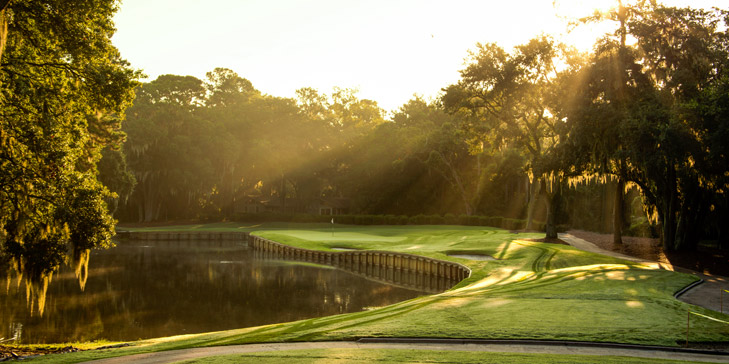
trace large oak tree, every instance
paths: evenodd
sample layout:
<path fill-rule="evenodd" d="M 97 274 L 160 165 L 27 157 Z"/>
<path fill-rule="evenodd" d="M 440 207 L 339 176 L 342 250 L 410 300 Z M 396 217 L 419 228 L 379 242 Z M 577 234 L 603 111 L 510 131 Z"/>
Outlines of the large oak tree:
<path fill-rule="evenodd" d="M 96 165 L 103 147 L 119 145 L 123 139 L 120 126 L 124 111 L 132 99 L 137 75 L 109 41 L 114 31 L 112 17 L 118 6 L 115 0 L 59 0 L 41 1 L 11 1 L 3 13 L 7 28 L 0 66 L 0 209 L 0 252 L 3 264 L 26 278 L 30 295 L 36 303 L 35 310 L 42 312 L 45 288 L 55 269 L 70 257 L 79 263 L 87 262 L 89 249 L 109 246 L 114 232 L 114 222 L 107 210 L 105 199 L 110 193 L 97 179 Z M 86 265 L 79 264 L 77 272 L 83 286 Z"/>
<path fill-rule="evenodd" d="M 571 129 L 568 144 L 590 156 L 593 165 L 609 166 L 596 172 L 614 174 L 638 185 L 643 195 L 646 208 L 660 224 L 665 250 L 693 248 L 702 237 L 716 238 L 728 234 L 720 221 L 725 217 L 729 169 L 726 156 L 726 97 L 721 94 L 726 89 L 729 52 L 729 37 L 726 31 L 728 13 L 720 10 L 710 11 L 651 6 L 633 8 L 616 33 L 599 43 L 591 63 L 579 73 L 571 99 L 567 101 L 567 119 Z M 626 34 L 637 40 L 634 45 L 625 45 Z"/>
<path fill-rule="evenodd" d="M 531 228 L 534 210 L 540 195 L 546 194 L 548 207 L 547 237 L 556 238 L 554 219 L 556 205 L 555 201 L 560 197 L 561 179 L 557 173 L 548 173 L 537 168 L 548 151 L 556 145 L 559 139 L 556 127 L 559 121 L 550 103 L 550 95 L 560 71 L 557 66 L 565 54 L 548 37 L 540 37 L 516 48 L 510 53 L 495 44 L 479 44 L 476 51 L 472 53 L 467 65 L 461 72 L 460 82 L 445 89 L 443 100 L 446 109 L 462 118 L 470 143 L 484 149 L 497 151 L 515 148 L 521 150 L 526 157 L 527 164 L 523 167 L 532 175 L 531 181 L 532 191 L 528 207 L 527 228 Z"/>

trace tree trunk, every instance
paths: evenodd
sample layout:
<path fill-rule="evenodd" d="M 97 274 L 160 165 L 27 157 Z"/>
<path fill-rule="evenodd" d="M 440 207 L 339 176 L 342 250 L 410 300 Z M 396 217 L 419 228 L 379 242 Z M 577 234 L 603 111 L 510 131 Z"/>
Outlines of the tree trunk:
<path fill-rule="evenodd" d="M 8 31 L 8 27 L 7 8 L 11 0 L 0 0 L 0 58 L 1 58 L 5 48 L 7 39 Z"/>
<path fill-rule="evenodd" d="M 609 198 L 608 194 L 609 186 L 607 183 L 601 185 L 600 192 L 600 207 L 598 221 L 598 228 L 600 232 L 604 233 L 608 233 L 610 228 L 609 225 L 611 224 L 608 219 L 609 212 L 607 211 L 609 207 Z"/>
<path fill-rule="evenodd" d="M 729 221 L 729 194 L 725 194 L 724 199 L 717 201 L 717 205 L 718 209 L 713 212 L 718 215 L 717 221 Z M 729 251 L 729 227 L 726 226 L 726 224 L 720 224 L 717 226 L 718 232 L 719 248 L 725 251 Z"/>
<path fill-rule="evenodd" d="M 662 235 L 664 251 L 673 251 L 676 249 L 675 242 L 677 197 L 675 173 L 671 165 L 669 167 L 667 177 L 667 187 L 664 192 L 663 213 L 663 237 Z"/>
<path fill-rule="evenodd" d="M 527 215 L 526 230 L 533 230 L 533 220 L 536 207 L 541 190 L 541 184 L 535 176 L 534 181 L 530 181 L 530 191 L 529 198 Z"/>
<path fill-rule="evenodd" d="M 440 151 L 433 151 L 438 154 L 441 162 L 446 166 L 448 171 L 447 173 L 439 168 L 432 168 L 438 173 L 457 190 L 464 204 L 466 214 L 470 217 L 473 213 L 473 205 L 464 185 L 457 169 Z"/>
<path fill-rule="evenodd" d="M 446 166 L 448 167 L 452 177 L 453 183 L 455 185 L 464 204 L 466 214 L 470 217 L 473 213 L 473 207 L 467 192 L 458 172 L 452 165 L 451 163 L 445 162 Z"/>
<path fill-rule="evenodd" d="M 555 217 L 554 204 L 548 198 L 548 208 L 547 219 L 545 228 L 546 232 L 546 239 L 554 239 L 558 237 L 557 229 L 556 228 Z"/>
<path fill-rule="evenodd" d="M 613 210 L 613 244 L 622 244 L 622 232 L 624 219 L 624 208 L 625 204 L 624 191 L 624 180 L 619 176 L 616 184 L 615 195 Z"/>
<path fill-rule="evenodd" d="M 141 188 L 140 200 L 141 209 L 139 218 L 140 222 L 151 222 L 158 219 L 161 209 L 161 201 L 153 183 L 146 179 L 142 179 Z"/>
<path fill-rule="evenodd" d="M 557 215 L 559 211 L 559 205 L 561 201 L 561 189 L 559 185 L 559 182 L 555 182 L 552 187 L 552 191 L 547 192 L 547 219 L 545 228 L 546 232 L 546 239 L 554 239 L 558 238 L 557 225 Z"/>
<path fill-rule="evenodd" d="M 137 204 L 137 222 L 143 222 L 144 220 L 144 203 L 142 202 L 138 203 Z"/>
<path fill-rule="evenodd" d="M 455 169 L 451 168 L 453 176 L 457 186 L 457 188 L 462 199 L 464 204 L 466 214 L 470 217 L 473 213 L 473 208 L 471 204 L 470 200 L 463 184 L 461 181 L 460 177 Z"/>
<path fill-rule="evenodd" d="M 697 183 L 693 188 L 687 188 L 682 200 L 681 208 L 677 223 L 676 236 L 674 244 L 677 250 L 694 250 L 703 234 L 704 220 L 708 209 L 703 202 L 708 199 L 702 188 Z"/>
<path fill-rule="evenodd" d="M 0 10 L 0 58 L 1 58 L 6 44 L 8 32 L 8 25 L 7 12 L 6 8 L 9 2 L 10 1 L 0 1 L 0 6 L 2 6 L 2 10 Z"/>
<path fill-rule="evenodd" d="M 719 245 L 720 249 L 725 251 L 729 251 L 729 228 L 724 224 L 720 224 L 718 227 L 718 233 Z M 723 202 L 724 208 L 720 208 L 716 213 L 720 216 L 718 219 L 720 221 L 729 221 L 729 212 L 727 208 L 729 205 L 729 195 L 724 195 L 726 196 Z"/>
<path fill-rule="evenodd" d="M 674 242 L 675 244 L 675 215 L 671 208 L 667 207 L 663 217 L 662 235 L 663 243 L 663 247 L 665 251 L 674 251 L 675 249 Z"/>
<path fill-rule="evenodd" d="M 283 173 L 281 176 L 281 194 L 280 198 L 281 202 L 281 213 L 285 213 L 286 211 L 286 181 L 285 176 Z"/>

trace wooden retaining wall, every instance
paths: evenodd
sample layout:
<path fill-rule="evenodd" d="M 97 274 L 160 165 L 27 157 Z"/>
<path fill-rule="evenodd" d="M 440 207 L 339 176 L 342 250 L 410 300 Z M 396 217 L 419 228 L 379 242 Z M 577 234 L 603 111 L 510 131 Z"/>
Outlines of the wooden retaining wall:
<path fill-rule="evenodd" d="M 456 263 L 404 253 L 377 251 L 347 251 L 329 252 L 297 248 L 256 236 L 250 235 L 249 244 L 261 258 L 275 258 L 289 260 L 298 260 L 329 265 L 377 280 L 409 288 L 432 292 L 441 292 L 448 289 L 462 280 L 470 276 L 470 269 L 463 265 Z"/>
<path fill-rule="evenodd" d="M 249 234 L 244 232 L 207 232 L 203 231 L 189 232 L 148 231 L 141 232 L 137 231 L 117 231 L 116 237 L 120 239 L 124 239 L 150 241 L 186 241 L 191 240 L 214 241 L 239 241 L 243 243 L 247 243 Z"/>

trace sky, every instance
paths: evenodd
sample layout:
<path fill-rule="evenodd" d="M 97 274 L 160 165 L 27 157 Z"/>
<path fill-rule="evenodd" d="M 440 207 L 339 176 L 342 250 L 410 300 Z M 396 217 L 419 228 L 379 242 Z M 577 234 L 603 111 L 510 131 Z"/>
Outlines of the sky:
<path fill-rule="evenodd" d="M 606 9 L 615 4 L 617 0 L 349 0 L 123 0 L 114 21 L 118 30 L 111 40 L 134 68 L 141 69 L 150 81 L 163 74 L 190 75 L 203 79 L 206 73 L 217 67 L 229 68 L 248 80 L 264 94 L 283 97 L 295 97 L 295 89 L 310 87 L 329 95 L 334 87 L 358 89 L 358 97 L 374 100 L 386 111 L 395 111 L 415 95 L 430 99 L 437 97 L 441 89 L 458 81 L 469 51 L 474 49 L 477 43 L 495 43 L 508 50 L 541 34 L 547 34 L 581 49 L 589 49 L 599 35 L 611 30 L 609 26 L 582 26 L 576 31 L 566 33 L 566 19 L 591 14 L 595 8 Z M 729 8 L 729 0 L 662 0 L 666 5 Z"/>

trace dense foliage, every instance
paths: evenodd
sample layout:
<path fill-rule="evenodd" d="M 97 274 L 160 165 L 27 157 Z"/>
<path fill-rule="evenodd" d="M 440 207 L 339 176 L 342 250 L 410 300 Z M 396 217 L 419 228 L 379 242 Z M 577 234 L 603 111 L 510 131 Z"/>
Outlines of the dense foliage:
<path fill-rule="evenodd" d="M 404 105 L 386 121 L 384 112 L 375 102 L 358 98 L 353 90 L 335 89 L 330 96 L 308 88 L 298 90 L 296 100 L 263 95 L 246 80 L 227 69 L 215 69 L 204 81 L 188 76 L 165 75 L 141 86 L 124 126 L 128 139 L 124 149 L 129 167 L 138 183 L 130 199 L 121 205 L 118 216 L 128 221 L 240 218 L 242 204 L 250 198 L 267 203 L 260 212 L 307 213 L 306 205 L 319 200 L 346 200 L 347 213 L 414 215 L 439 213 L 503 215 L 506 206 L 512 206 L 508 217 L 519 217 L 526 200 L 511 201 L 515 191 L 525 194 L 526 175 L 518 151 L 476 153 L 465 139 L 461 119 L 448 113 L 437 103 L 415 98 Z M 229 89 L 223 102 L 219 94 L 223 77 L 229 84 L 246 85 Z M 516 170 L 506 167 L 510 162 L 518 166 Z"/>
<path fill-rule="evenodd" d="M 89 249 L 110 246 L 114 223 L 105 203 L 111 193 L 98 181 L 96 164 L 104 147 L 118 147 L 123 140 L 120 125 L 124 110 L 132 100 L 136 75 L 111 44 L 110 38 L 114 30 L 111 19 L 117 5 L 113 0 L 82 0 L 32 1 L 12 1 L 2 14 L 8 26 L 3 36 L 6 42 L 0 67 L 0 203 L 0 252 L 4 266 L 27 278 L 29 295 L 39 300 L 37 310 L 42 314 L 44 290 L 54 271 L 60 264 L 73 258 L 78 264 L 87 261 Z M 77 271 L 83 287 L 85 269 L 81 265 Z"/>
<path fill-rule="evenodd" d="M 564 146 L 571 149 L 571 156 L 563 159 L 562 164 L 583 172 L 614 176 L 617 180 L 635 183 L 640 188 L 646 209 L 662 229 L 663 247 L 670 250 L 694 247 L 702 239 L 718 239 L 726 243 L 729 230 L 721 224 L 727 217 L 729 163 L 726 152 L 729 123 L 726 112 L 729 46 L 726 29 L 729 13 L 717 10 L 711 12 L 689 9 L 663 8 L 635 7 L 622 10 L 621 26 L 613 37 L 607 37 L 596 46 L 594 54 L 572 81 L 575 91 L 564 103 L 569 137 Z M 631 36 L 637 41 L 632 45 L 626 45 L 624 35 Z"/>

